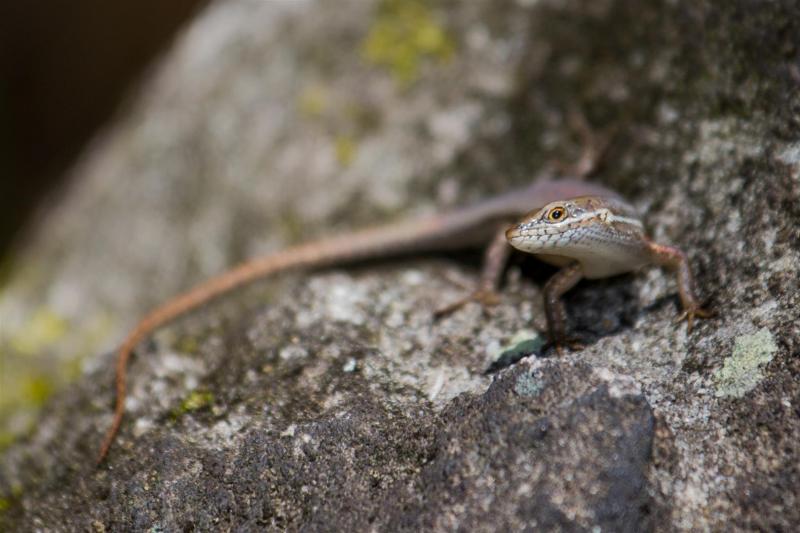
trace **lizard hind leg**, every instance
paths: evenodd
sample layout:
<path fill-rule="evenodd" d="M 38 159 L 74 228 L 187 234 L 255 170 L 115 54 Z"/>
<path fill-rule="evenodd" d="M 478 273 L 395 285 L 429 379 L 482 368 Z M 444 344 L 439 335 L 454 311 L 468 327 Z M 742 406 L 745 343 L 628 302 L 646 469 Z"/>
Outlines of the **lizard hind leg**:
<path fill-rule="evenodd" d="M 478 285 L 474 291 L 466 296 L 454 302 L 444 306 L 434 311 L 434 319 L 442 318 L 458 310 L 467 304 L 473 302 L 478 303 L 485 308 L 497 305 L 500 301 L 500 297 L 497 291 L 501 277 L 506 265 L 511 249 L 507 241 L 505 234 L 507 228 L 504 224 L 495 235 L 485 251 L 482 272 Z"/>
<path fill-rule="evenodd" d="M 577 161 L 567 162 L 557 159 L 550 161 L 550 165 L 560 174 L 583 179 L 590 177 L 598 171 L 604 162 L 616 132 L 616 126 L 608 127 L 598 132 L 594 130 L 583 112 L 576 106 L 572 105 L 568 109 L 566 119 L 568 127 L 578 135 L 581 149 Z"/>

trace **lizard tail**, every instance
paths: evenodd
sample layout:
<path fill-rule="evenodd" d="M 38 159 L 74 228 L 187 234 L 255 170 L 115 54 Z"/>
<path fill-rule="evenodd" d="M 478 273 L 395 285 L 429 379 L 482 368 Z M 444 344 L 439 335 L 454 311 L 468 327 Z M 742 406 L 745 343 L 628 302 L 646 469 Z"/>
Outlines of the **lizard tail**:
<path fill-rule="evenodd" d="M 231 290 L 251 282 L 286 270 L 307 267 L 322 267 L 371 257 L 385 250 L 402 251 L 404 247 L 417 249 L 421 235 L 427 237 L 436 234 L 437 229 L 446 225 L 439 217 L 432 217 L 427 220 L 398 224 L 354 233 L 349 235 L 301 245 L 258 259 L 244 263 L 220 275 L 213 277 L 147 314 L 126 337 L 117 354 L 116 371 L 116 396 L 113 420 L 105 435 L 97 457 L 97 465 L 101 464 L 107 455 L 121 426 L 125 411 L 127 368 L 129 360 L 136 346 L 156 329 Z"/>
<path fill-rule="evenodd" d="M 290 269 L 327 267 L 383 255 L 396 255 L 409 252 L 451 248 L 463 245 L 463 235 L 470 234 L 470 242 L 483 237 L 489 238 L 496 233 L 490 222 L 516 215 L 556 200 L 583 194 L 597 194 L 605 196 L 616 196 L 613 192 L 596 185 L 568 180 L 552 181 L 543 180 L 517 191 L 513 191 L 474 206 L 456 211 L 370 229 L 293 247 L 262 258 L 247 262 L 202 283 L 147 314 L 129 334 L 118 351 L 116 370 L 116 399 L 113 420 L 105 436 L 97 458 L 98 465 L 105 459 L 123 420 L 126 394 L 126 370 L 131 355 L 136 346 L 157 328 L 239 286 Z"/>

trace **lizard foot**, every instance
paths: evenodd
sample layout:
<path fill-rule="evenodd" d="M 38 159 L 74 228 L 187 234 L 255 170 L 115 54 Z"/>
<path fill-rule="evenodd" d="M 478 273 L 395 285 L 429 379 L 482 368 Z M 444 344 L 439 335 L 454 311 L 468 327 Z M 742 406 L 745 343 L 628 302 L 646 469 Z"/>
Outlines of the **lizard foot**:
<path fill-rule="evenodd" d="M 573 351 L 580 351 L 586 348 L 586 345 L 576 339 L 570 338 L 563 338 L 555 341 L 551 341 L 548 343 L 549 347 L 555 348 L 557 355 L 560 357 L 564 355 L 566 349 Z"/>
<path fill-rule="evenodd" d="M 675 321 L 675 323 L 679 323 L 685 319 L 687 323 L 687 334 L 692 332 L 694 318 L 711 318 L 715 316 L 714 312 L 702 308 L 698 306 L 694 306 L 684 310 Z"/>
<path fill-rule="evenodd" d="M 457 301 L 447 305 L 434 311 L 434 319 L 440 319 L 458 310 L 465 305 L 471 302 L 479 303 L 484 308 L 494 306 L 500 303 L 500 296 L 495 290 L 480 289 Z"/>

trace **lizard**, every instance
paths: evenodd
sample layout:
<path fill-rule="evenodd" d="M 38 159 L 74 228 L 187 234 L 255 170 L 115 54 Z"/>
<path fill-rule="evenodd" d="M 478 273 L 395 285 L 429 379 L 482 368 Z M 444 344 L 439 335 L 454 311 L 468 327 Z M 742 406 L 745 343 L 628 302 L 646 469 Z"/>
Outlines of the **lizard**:
<path fill-rule="evenodd" d="M 312 270 L 404 254 L 449 250 L 488 242 L 484 256 L 484 265 L 475 291 L 465 298 L 436 312 L 436 316 L 448 313 L 470 301 L 491 305 L 498 302 L 497 288 L 512 247 L 562 268 L 544 286 L 545 315 L 550 343 L 561 353 L 564 345 L 576 346 L 565 337 L 566 312 L 560 297 L 582 278 L 595 279 L 632 271 L 650 263 L 676 269 L 681 304 L 690 331 L 693 319 L 711 316 L 699 304 L 687 255 L 678 248 L 654 243 L 647 237 L 634 209 L 615 192 L 601 185 L 574 179 L 536 179 L 528 186 L 481 201 L 473 205 L 412 220 L 398 222 L 297 245 L 272 254 L 245 262 L 190 289 L 146 314 L 128 334 L 117 353 L 116 366 L 116 395 L 113 419 L 101 445 L 97 460 L 99 465 L 107 455 L 124 418 L 128 362 L 137 345 L 160 327 L 245 284 L 286 271 Z"/>

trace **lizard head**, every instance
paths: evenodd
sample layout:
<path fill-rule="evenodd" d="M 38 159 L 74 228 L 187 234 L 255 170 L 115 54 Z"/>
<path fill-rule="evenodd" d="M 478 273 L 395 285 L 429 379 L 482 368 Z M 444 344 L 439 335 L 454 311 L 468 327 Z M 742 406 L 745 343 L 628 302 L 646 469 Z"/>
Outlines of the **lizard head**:
<path fill-rule="evenodd" d="M 585 196 L 550 203 L 541 208 L 530 213 L 506 231 L 506 237 L 512 246 L 524 252 L 568 256 L 574 256 L 572 251 L 576 251 L 583 255 L 587 249 L 594 245 L 596 240 L 609 237 L 609 232 L 642 233 L 642 224 L 636 219 L 632 208 L 619 200 L 594 196 Z"/>

